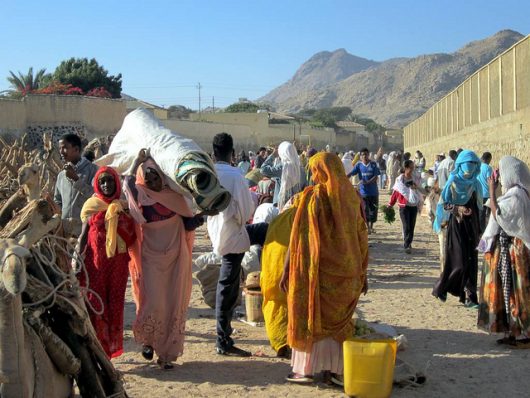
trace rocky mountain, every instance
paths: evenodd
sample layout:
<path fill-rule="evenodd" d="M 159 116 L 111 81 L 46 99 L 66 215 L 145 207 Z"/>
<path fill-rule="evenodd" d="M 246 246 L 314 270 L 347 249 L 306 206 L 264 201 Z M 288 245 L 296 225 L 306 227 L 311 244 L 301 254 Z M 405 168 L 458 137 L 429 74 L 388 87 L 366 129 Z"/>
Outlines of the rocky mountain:
<path fill-rule="evenodd" d="M 268 102 L 280 103 L 307 90 L 316 90 L 326 86 L 343 80 L 354 74 L 380 64 L 377 62 L 355 56 L 350 54 L 344 49 L 339 49 L 333 52 L 323 51 L 314 55 L 299 68 L 295 74 L 289 81 L 274 89 L 261 100 Z"/>
<path fill-rule="evenodd" d="M 504 30 L 486 39 L 472 42 L 451 54 L 437 54 L 423 55 L 413 58 L 396 58 L 379 63 L 350 55 L 344 49 L 333 52 L 320 52 L 304 63 L 290 80 L 259 100 L 274 103 L 279 111 L 290 112 L 297 112 L 303 109 L 337 106 L 350 106 L 354 113 L 369 117 L 386 126 L 403 127 L 420 115 L 474 72 L 525 36 L 510 30 Z"/>

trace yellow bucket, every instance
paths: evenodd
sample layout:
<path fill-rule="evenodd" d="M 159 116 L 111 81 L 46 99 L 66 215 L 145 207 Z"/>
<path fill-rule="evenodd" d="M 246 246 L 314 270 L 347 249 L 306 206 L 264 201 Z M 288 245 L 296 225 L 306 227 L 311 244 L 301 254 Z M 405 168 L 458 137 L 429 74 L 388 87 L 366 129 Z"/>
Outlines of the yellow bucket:
<path fill-rule="evenodd" d="M 346 395 L 361 398 L 383 398 L 390 397 L 392 390 L 394 368 L 397 348 L 396 340 L 388 339 L 371 340 L 365 339 L 351 338 L 343 342 L 344 360 L 344 387 Z"/>

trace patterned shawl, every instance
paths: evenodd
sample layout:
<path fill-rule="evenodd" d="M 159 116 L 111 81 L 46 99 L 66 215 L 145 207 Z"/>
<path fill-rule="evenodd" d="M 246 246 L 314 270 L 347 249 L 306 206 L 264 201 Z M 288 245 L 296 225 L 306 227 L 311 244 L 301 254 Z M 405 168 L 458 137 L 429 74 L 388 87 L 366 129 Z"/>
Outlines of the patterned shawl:
<path fill-rule="evenodd" d="M 295 198 L 293 207 L 297 208 L 290 239 L 290 256 L 288 306 L 288 343 L 292 348 L 310 353 L 313 343 L 330 336 L 340 343 L 351 336 L 353 331 L 352 317 L 366 277 L 368 254 L 368 241 L 366 225 L 361 214 L 360 198 L 347 178 L 341 160 L 334 154 L 321 152 L 309 159 L 309 166 L 315 185 L 307 188 Z"/>

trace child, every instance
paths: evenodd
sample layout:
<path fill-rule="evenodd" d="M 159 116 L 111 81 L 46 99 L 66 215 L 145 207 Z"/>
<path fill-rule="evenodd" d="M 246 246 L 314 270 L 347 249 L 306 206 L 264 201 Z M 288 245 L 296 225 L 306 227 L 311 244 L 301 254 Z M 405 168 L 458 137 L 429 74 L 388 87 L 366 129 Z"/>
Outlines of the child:
<path fill-rule="evenodd" d="M 80 253 L 84 254 L 86 273 L 81 275 L 81 286 L 89 286 L 88 299 L 94 311 L 89 315 L 99 340 L 108 356 L 112 358 L 120 356 L 123 352 L 123 318 L 125 291 L 127 286 L 129 256 L 127 249 L 136 239 L 133 220 L 124 210 L 122 203 L 119 199 L 121 194 L 120 180 L 116 171 L 109 167 L 102 167 L 96 173 L 94 179 L 94 195 L 85 202 L 81 210 L 82 230 L 78 245 Z"/>
<path fill-rule="evenodd" d="M 412 244 L 417 215 L 420 210 L 423 203 L 423 199 L 419 190 L 420 181 L 414 173 L 415 165 L 411 159 L 404 162 L 404 172 L 397 178 L 393 188 L 393 192 L 389 202 L 389 206 L 393 206 L 397 201 L 399 208 L 400 216 L 403 227 L 403 232 L 404 248 L 406 253 L 410 254 L 412 250 Z"/>

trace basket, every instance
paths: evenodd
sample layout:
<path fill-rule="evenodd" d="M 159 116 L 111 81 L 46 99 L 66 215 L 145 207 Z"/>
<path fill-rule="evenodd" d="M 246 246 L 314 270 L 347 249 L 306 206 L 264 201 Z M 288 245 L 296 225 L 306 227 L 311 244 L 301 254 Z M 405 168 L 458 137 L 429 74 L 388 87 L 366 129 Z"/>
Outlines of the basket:
<path fill-rule="evenodd" d="M 263 296 L 260 290 L 251 290 L 244 288 L 245 303 L 245 307 L 246 311 L 247 321 L 252 322 L 264 322 L 263 310 L 262 312 Z"/>

